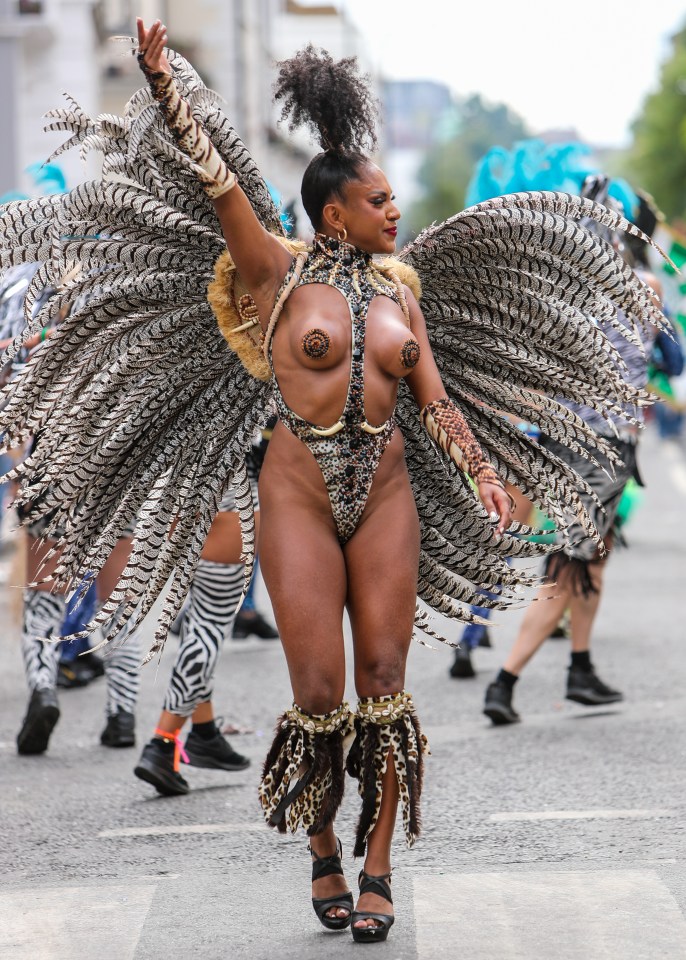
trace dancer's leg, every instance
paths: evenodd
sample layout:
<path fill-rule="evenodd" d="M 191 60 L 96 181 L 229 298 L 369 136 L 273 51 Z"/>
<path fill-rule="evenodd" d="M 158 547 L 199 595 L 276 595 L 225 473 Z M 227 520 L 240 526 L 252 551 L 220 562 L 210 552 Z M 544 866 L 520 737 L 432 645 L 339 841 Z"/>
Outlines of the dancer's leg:
<path fill-rule="evenodd" d="M 517 677 L 548 637 L 559 621 L 570 601 L 573 593 L 570 579 L 561 571 L 557 583 L 542 587 L 526 611 L 514 644 L 503 664 L 503 669 Z"/>
<path fill-rule="evenodd" d="M 27 683 L 30 695 L 27 711 L 17 738 L 17 749 L 20 754 L 41 754 L 47 749 L 50 736 L 59 716 L 59 710 L 56 693 L 56 684 L 60 653 L 59 644 L 42 639 L 59 636 L 66 608 L 65 596 L 50 592 L 50 584 L 41 584 L 35 587 L 26 586 L 23 597 L 23 617 L 21 645 Z M 54 545 L 51 541 L 40 545 L 37 539 L 29 535 L 27 539 L 26 574 L 27 585 L 51 573 L 58 561 L 57 556 L 41 571 L 44 556 Z"/>
<path fill-rule="evenodd" d="M 165 698 L 163 711 L 158 724 L 159 730 L 177 731 L 183 722 L 204 704 L 204 708 L 198 715 L 198 722 L 207 722 L 214 717 L 207 716 L 212 695 L 214 675 L 223 644 L 231 629 L 243 584 L 243 564 L 229 564 L 207 560 L 201 557 L 195 571 L 189 593 L 189 603 L 181 630 L 181 641 Z"/>
<path fill-rule="evenodd" d="M 180 794 L 188 792 L 188 784 L 179 771 L 181 729 L 188 717 L 192 717 L 193 726 L 186 744 L 190 764 L 224 770 L 242 770 L 250 764 L 249 759 L 236 752 L 215 726 L 212 699 L 214 675 L 224 640 L 230 635 L 242 589 L 244 565 L 240 562 L 241 547 L 240 526 L 236 512 L 220 511 L 213 521 L 191 584 L 186 612 L 182 622 L 179 648 L 155 734 L 144 750 L 134 773 L 153 785 L 159 792 Z"/>
<path fill-rule="evenodd" d="M 325 714 L 336 709 L 342 702 L 345 685 L 345 663 L 342 623 L 347 586 L 345 564 L 331 519 L 318 517 L 308 508 L 271 509 L 270 499 L 261 495 L 262 517 L 260 548 L 262 572 L 271 601 L 279 633 L 286 657 L 295 701 L 301 709 L 313 714 Z M 332 897 L 347 891 L 347 883 L 341 875 L 329 875 L 313 883 L 313 896 L 320 898 Z M 311 849 L 321 858 L 336 853 L 334 825 L 332 821 L 325 829 L 310 837 Z M 350 914 L 348 910 L 333 908 L 327 912 L 329 916 L 343 918 Z"/>
<path fill-rule="evenodd" d="M 599 559 L 589 564 L 588 571 L 594 590 L 586 594 L 580 591 L 573 594 L 570 601 L 571 631 L 571 648 L 573 653 L 582 653 L 590 650 L 592 628 L 601 601 L 606 559 L 600 560 Z"/>
<path fill-rule="evenodd" d="M 231 511 L 219 511 L 211 525 L 189 593 L 189 605 L 182 624 L 180 645 L 157 728 L 172 733 L 178 733 L 188 717 L 192 717 L 194 723 L 206 723 L 215 720 L 211 698 L 214 673 L 223 641 L 230 633 L 243 583 L 243 566 L 240 560 L 242 546 L 238 515 Z M 259 525 L 259 512 L 255 519 Z"/>
<path fill-rule="evenodd" d="M 409 484 L 400 482 L 384 485 L 383 496 L 374 496 L 374 488 L 360 526 L 344 549 L 348 579 L 348 609 L 352 623 L 355 651 L 355 679 L 358 695 L 362 698 L 376 698 L 403 691 L 405 684 L 405 666 L 414 623 L 420 538 L 417 514 Z M 391 872 L 390 851 L 399 797 L 398 781 L 392 752 L 388 754 L 386 771 L 380 782 L 381 802 L 376 822 L 367 839 L 364 869 L 368 875 L 380 876 Z M 376 893 L 366 893 L 359 897 L 356 910 L 391 914 L 393 905 Z M 357 921 L 356 926 L 378 925 L 373 919 Z"/>
<path fill-rule="evenodd" d="M 129 717 L 123 721 L 130 729 L 126 745 L 133 745 L 133 717 L 135 713 L 140 685 L 140 667 L 142 656 L 142 646 L 139 628 L 132 632 L 128 625 L 124 625 L 119 633 L 105 649 L 104 664 L 107 687 L 106 714 L 108 721 L 122 713 Z M 132 538 L 127 536 L 119 539 L 99 573 L 97 580 L 98 599 L 102 603 L 116 587 L 117 582 L 127 563 L 131 551 Z"/>

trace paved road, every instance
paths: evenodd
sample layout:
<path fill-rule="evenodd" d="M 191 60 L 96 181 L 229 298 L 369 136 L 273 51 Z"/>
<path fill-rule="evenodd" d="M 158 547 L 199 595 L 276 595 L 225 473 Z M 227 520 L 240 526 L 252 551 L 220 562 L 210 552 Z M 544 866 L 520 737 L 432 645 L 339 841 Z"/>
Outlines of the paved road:
<path fill-rule="evenodd" d="M 411 852 L 396 843 L 394 885 L 397 921 L 387 944 L 373 949 L 379 960 L 494 960 L 679 960 L 686 957 L 685 779 L 686 769 L 686 668 L 684 659 L 686 570 L 686 460 L 680 448 L 662 448 L 648 435 L 642 454 L 649 486 L 645 503 L 629 528 L 632 550 L 617 554 L 609 570 L 606 599 L 597 624 L 595 659 L 602 676 L 626 690 L 625 704 L 592 712 L 563 700 L 566 642 L 548 642 L 520 682 L 516 700 L 525 722 L 514 728 L 492 729 L 480 712 L 483 690 L 513 638 L 519 614 L 505 615 L 495 636 L 496 650 L 478 652 L 479 677 L 468 682 L 448 679 L 449 651 L 412 650 L 409 682 L 434 753 L 428 765 L 423 838 Z M 216 700 L 227 716 L 255 727 L 255 733 L 234 738 L 236 746 L 254 759 L 249 771 L 233 775 L 190 769 L 193 792 L 184 798 L 161 799 L 131 775 L 138 750 L 110 752 L 98 743 L 104 700 L 102 682 L 61 695 L 63 714 L 45 757 L 17 758 L 13 740 L 26 703 L 16 629 L 8 610 L 15 591 L 4 589 L 4 641 L 0 648 L 0 957 L 4 960 L 291 960 L 348 957 L 351 935 L 323 933 L 309 907 L 308 862 L 304 839 L 277 839 L 260 823 L 255 786 L 275 715 L 288 703 L 288 681 L 278 644 L 231 644 L 220 666 Z M 146 667 L 138 730 L 141 745 L 154 724 L 170 666 L 171 648 L 159 664 Z M 349 852 L 357 803 L 350 788 L 339 830 Z M 347 858 L 351 881 L 356 866 Z"/>

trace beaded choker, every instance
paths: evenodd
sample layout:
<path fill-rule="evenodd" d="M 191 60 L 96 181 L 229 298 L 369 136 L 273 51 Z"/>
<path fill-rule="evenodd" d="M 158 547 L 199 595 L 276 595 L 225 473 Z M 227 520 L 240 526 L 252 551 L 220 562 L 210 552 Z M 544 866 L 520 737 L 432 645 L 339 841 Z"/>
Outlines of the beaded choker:
<path fill-rule="evenodd" d="M 346 269 L 355 270 L 365 270 L 372 261 L 372 255 L 345 241 L 329 237 L 320 233 L 316 233 L 312 242 L 312 258 L 324 257 L 328 260 L 332 260 Z"/>

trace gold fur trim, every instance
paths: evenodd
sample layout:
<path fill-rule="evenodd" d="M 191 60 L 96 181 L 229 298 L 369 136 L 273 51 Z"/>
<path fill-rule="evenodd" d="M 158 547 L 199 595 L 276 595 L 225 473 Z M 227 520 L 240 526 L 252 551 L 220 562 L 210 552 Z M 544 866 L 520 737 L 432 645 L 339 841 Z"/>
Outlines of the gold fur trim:
<path fill-rule="evenodd" d="M 414 295 L 418 302 L 421 299 L 422 291 L 420 278 L 414 268 L 403 262 L 394 258 L 388 258 L 379 261 L 376 265 L 380 271 L 386 275 L 393 274 L 405 285 L 409 288 Z"/>
<path fill-rule="evenodd" d="M 208 285 L 207 299 L 217 320 L 220 331 L 230 347 L 237 355 L 248 373 L 255 378 L 262 381 L 269 381 L 271 373 L 268 363 L 262 352 L 261 344 L 262 334 L 255 302 L 243 284 L 237 272 L 228 250 L 220 255 L 215 264 L 214 271 L 214 280 Z M 300 241 L 294 241 L 281 237 L 276 237 L 292 255 L 307 250 L 307 245 Z M 238 326 L 245 328 L 237 331 Z"/>

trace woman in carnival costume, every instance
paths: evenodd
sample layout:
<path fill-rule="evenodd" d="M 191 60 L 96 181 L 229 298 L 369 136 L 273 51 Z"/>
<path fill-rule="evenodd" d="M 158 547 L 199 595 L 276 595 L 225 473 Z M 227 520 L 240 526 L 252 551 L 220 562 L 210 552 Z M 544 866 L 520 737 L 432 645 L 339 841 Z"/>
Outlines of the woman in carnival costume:
<path fill-rule="evenodd" d="M 151 656 L 160 648 L 183 601 L 209 527 L 227 484 L 235 489 L 249 581 L 255 527 L 245 455 L 274 398 L 279 415 L 260 478 L 260 554 L 293 685 L 294 705 L 280 717 L 258 791 L 266 819 L 281 831 L 305 828 L 311 840 L 315 911 L 326 928 L 351 928 L 355 941 L 383 941 L 393 923 L 389 849 L 399 804 L 408 845 L 417 838 L 425 743 L 405 680 L 405 662 L 413 627 L 437 637 L 416 595 L 436 611 L 469 623 L 468 603 L 492 591 L 484 606 L 505 608 L 533 578 L 504 559 L 537 556 L 551 548 L 517 539 L 503 482 L 516 485 L 564 528 L 573 516 L 597 539 L 577 495 L 578 476 L 502 416 L 503 411 L 535 423 L 576 450 L 590 431 L 551 394 L 582 399 L 603 411 L 643 397 L 617 375 L 606 340 L 588 316 L 625 311 L 630 337 L 637 324 L 662 322 L 648 291 L 611 249 L 576 223 L 583 217 L 633 230 L 622 218 L 589 201 L 561 194 L 524 194 L 488 201 L 426 231 L 393 261 L 398 208 L 384 174 L 362 151 L 373 142 L 373 103 L 352 59 L 337 62 L 310 47 L 281 64 L 276 94 L 295 124 L 308 123 L 323 147 L 303 175 L 302 200 L 316 232 L 312 246 L 287 240 L 265 184 L 245 148 L 190 65 L 166 46 L 165 27 L 139 25 L 139 60 L 150 86 L 133 96 L 122 117 L 89 118 L 74 104 L 51 113 L 51 128 L 72 131 L 69 143 L 104 153 L 103 177 L 64 196 L 9 205 L 3 219 L 6 261 L 38 259 L 46 276 L 77 259 L 83 271 L 65 298 L 90 289 L 88 306 L 70 318 L 11 388 L 0 424 L 13 444 L 41 428 L 47 441 L 19 469 L 27 514 L 52 512 L 51 529 L 64 528 L 54 582 L 65 584 L 102 565 L 117 532 L 131 515 L 138 515 L 131 559 L 109 601 L 94 620 L 110 638 L 124 619 L 138 624 L 169 582 Z M 356 905 L 344 879 L 334 820 L 344 789 L 344 738 L 354 735 L 345 766 L 358 783 L 362 804 L 353 853 L 365 857 Z M 352 623 L 358 705 L 352 710 L 344 700 L 343 612 L 346 606 Z"/>

